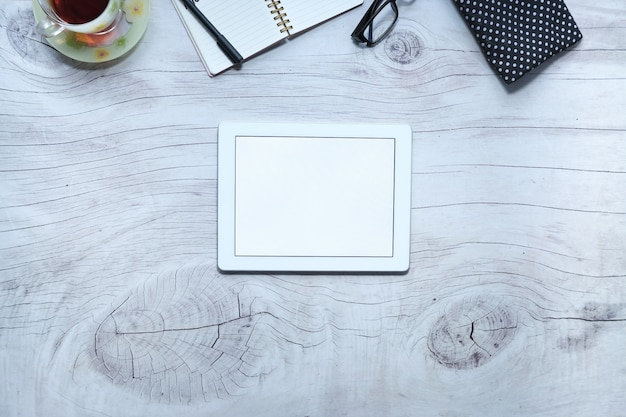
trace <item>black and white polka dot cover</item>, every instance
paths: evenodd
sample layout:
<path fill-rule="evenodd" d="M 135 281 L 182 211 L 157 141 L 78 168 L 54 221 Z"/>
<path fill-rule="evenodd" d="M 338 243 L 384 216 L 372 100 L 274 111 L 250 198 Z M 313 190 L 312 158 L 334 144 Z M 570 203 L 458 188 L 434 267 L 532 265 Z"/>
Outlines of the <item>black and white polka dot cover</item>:
<path fill-rule="evenodd" d="M 454 0 L 459 10 L 478 41 L 488 61 L 506 84 L 512 83 L 553 56 L 582 39 L 582 34 L 565 4 L 562 0 Z"/>

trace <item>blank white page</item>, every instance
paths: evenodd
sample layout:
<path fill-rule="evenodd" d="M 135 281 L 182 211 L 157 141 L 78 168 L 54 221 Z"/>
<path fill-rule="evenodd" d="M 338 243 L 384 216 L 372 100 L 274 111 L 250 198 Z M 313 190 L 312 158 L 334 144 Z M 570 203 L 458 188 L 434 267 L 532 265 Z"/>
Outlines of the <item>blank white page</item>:
<path fill-rule="evenodd" d="M 394 138 L 327 138 L 305 137 L 237 137 L 235 145 L 235 256 L 352 256 L 368 256 L 391 257 L 393 253 L 394 181 Z"/>

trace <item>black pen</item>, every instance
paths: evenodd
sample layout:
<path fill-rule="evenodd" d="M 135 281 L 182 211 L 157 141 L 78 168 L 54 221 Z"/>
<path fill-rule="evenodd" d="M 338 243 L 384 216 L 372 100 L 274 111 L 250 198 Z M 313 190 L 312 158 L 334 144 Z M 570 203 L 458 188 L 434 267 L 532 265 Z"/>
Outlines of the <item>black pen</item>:
<path fill-rule="evenodd" d="M 234 47 L 215 27 L 197 7 L 194 0 L 181 0 L 189 10 L 212 36 L 216 41 L 218 46 L 229 59 L 232 63 L 237 65 L 241 63 L 244 59 Z"/>

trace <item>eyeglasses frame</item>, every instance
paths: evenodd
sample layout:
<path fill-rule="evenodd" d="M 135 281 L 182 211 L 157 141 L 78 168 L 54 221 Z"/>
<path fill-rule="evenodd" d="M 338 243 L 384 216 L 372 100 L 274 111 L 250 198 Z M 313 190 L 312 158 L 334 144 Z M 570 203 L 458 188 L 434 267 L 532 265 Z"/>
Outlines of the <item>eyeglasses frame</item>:
<path fill-rule="evenodd" d="M 351 35 L 352 38 L 356 41 L 364 43 L 369 47 L 374 46 L 377 44 L 390 34 L 399 16 L 396 0 L 375 0 L 371 5 L 355 28 Z M 373 21 L 378 15 L 389 4 L 394 13 L 394 20 L 386 31 L 374 40 L 373 39 Z M 369 32 L 367 37 L 365 34 L 366 30 Z"/>

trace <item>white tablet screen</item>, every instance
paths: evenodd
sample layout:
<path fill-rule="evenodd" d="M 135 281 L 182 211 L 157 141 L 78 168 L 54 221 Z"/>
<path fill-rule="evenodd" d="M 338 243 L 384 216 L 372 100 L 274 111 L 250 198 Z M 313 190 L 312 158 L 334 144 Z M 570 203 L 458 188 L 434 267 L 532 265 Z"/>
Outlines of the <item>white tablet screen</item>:
<path fill-rule="evenodd" d="M 328 257 L 393 256 L 394 208 L 394 180 L 395 138 L 270 137 L 236 136 L 235 144 L 235 256 Z"/>
<path fill-rule="evenodd" d="M 324 271 L 403 272 L 409 269 L 410 251 L 411 178 L 411 129 L 409 125 L 344 123 L 338 124 L 251 122 L 220 122 L 218 140 L 218 232 L 217 253 L 218 267 L 224 271 Z"/>

